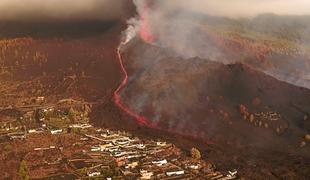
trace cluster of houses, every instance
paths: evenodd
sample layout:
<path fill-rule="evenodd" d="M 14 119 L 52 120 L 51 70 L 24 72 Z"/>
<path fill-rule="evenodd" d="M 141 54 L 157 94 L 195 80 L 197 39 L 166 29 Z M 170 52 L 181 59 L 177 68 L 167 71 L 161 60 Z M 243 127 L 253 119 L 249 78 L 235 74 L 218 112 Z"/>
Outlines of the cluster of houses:
<path fill-rule="evenodd" d="M 269 128 L 274 129 L 274 130 L 277 134 L 281 134 L 285 132 L 285 131 L 288 127 L 288 125 L 284 120 L 279 113 L 271 111 L 267 111 L 269 112 L 261 112 L 253 114 L 251 114 L 249 121 L 258 127 Z"/>
<path fill-rule="evenodd" d="M 201 160 L 195 160 L 181 153 L 180 149 L 176 148 L 173 144 L 160 141 L 148 140 L 142 140 L 129 134 L 129 133 L 104 129 L 96 129 L 90 124 L 85 123 L 83 124 L 72 124 L 67 128 L 84 129 L 83 133 L 78 134 L 80 141 L 73 144 L 73 146 L 80 146 L 85 157 L 74 158 L 68 156 L 68 165 L 73 168 L 73 171 L 80 171 L 80 178 L 97 178 L 112 179 L 116 177 L 122 178 L 139 179 L 189 179 L 193 178 L 204 179 L 219 179 L 223 180 L 236 179 L 238 175 L 236 171 L 225 173 L 217 172 L 213 166 Z M 33 134 L 43 134 L 60 135 L 67 132 L 66 129 L 61 129 L 50 127 L 45 124 L 41 124 L 40 127 L 19 132 L 9 133 L 11 139 L 26 139 L 26 136 Z M 63 148 L 56 144 L 44 147 L 34 147 L 34 152 L 62 152 Z M 63 157 L 56 160 L 48 161 L 47 166 L 59 165 L 62 161 Z M 75 163 L 78 165 L 73 165 Z"/>
<path fill-rule="evenodd" d="M 173 144 L 160 141 L 148 140 L 142 140 L 126 132 L 114 131 L 106 129 L 95 129 L 92 125 L 85 122 L 73 124 L 67 124 L 57 127 L 52 125 L 42 116 L 40 121 L 35 123 L 30 126 L 25 126 L 16 128 L 13 124 L 9 126 L 5 125 L 1 126 L 9 140 L 26 140 L 27 136 L 43 134 L 42 135 L 50 134 L 53 136 L 61 137 L 63 134 L 75 132 L 75 136 L 80 140 L 72 144 L 72 148 L 81 150 L 81 154 L 77 157 L 71 155 L 67 157 L 62 153 L 57 159 L 47 159 L 44 167 L 58 167 L 61 163 L 66 162 L 68 166 L 73 169 L 72 173 L 82 178 L 94 178 L 115 179 L 116 176 L 121 179 L 125 177 L 131 179 L 212 179 L 216 180 L 219 179 L 223 180 L 236 179 L 238 175 L 236 171 L 226 173 L 217 172 L 213 165 L 202 160 L 196 160 L 184 154 L 176 147 Z M 40 147 L 34 147 L 33 153 L 46 154 L 60 153 L 64 151 L 64 147 L 60 144 L 56 144 Z M 46 108 L 41 111 L 47 113 L 54 111 L 54 109 Z M 80 131 L 71 131 L 76 128 Z M 63 162 L 63 158 L 69 159 Z M 33 112 L 30 116 L 32 118 Z M 40 160 L 37 162 L 40 164 Z"/>
<path fill-rule="evenodd" d="M 84 176 L 89 177 L 106 178 L 108 177 L 101 168 L 108 169 L 109 163 L 102 162 L 102 159 L 106 159 L 110 162 L 112 159 L 114 167 L 109 168 L 116 168 L 120 171 L 117 174 L 122 177 L 134 179 L 171 179 L 178 178 L 185 179 L 183 178 L 220 179 L 225 180 L 237 178 L 237 172 L 235 171 L 225 174 L 215 171 L 214 167 L 207 163 L 201 160 L 196 160 L 182 154 L 179 149 L 172 144 L 160 141 L 146 140 L 142 140 L 136 137 L 132 137 L 130 134 L 117 131 L 98 129 L 94 134 L 84 134 L 85 138 L 81 138 L 81 141 L 93 141 L 97 143 L 91 145 L 85 153 L 95 158 L 84 160 L 90 162 L 95 162 L 97 157 L 99 161 L 86 169 Z"/>
<path fill-rule="evenodd" d="M 86 157 L 74 158 L 69 157 L 69 164 L 76 171 L 82 170 L 78 166 L 72 165 L 70 163 L 85 164 L 89 164 L 81 167 L 85 170 L 80 175 L 81 178 L 113 178 L 116 176 L 121 178 L 142 179 L 171 179 L 178 178 L 185 179 L 189 178 L 212 179 L 218 179 L 225 180 L 238 178 L 235 171 L 231 172 L 226 175 L 220 172 L 216 172 L 213 166 L 201 160 L 195 160 L 181 153 L 181 150 L 177 148 L 172 144 L 160 141 L 146 140 L 142 140 L 125 132 L 106 130 L 108 129 L 95 129 L 91 124 L 72 124 L 67 128 L 86 129 L 85 133 L 79 134 L 81 136 L 80 141 L 73 144 L 74 147 L 80 145 L 84 150 L 82 151 Z M 10 133 L 10 139 L 26 139 L 26 135 L 48 133 L 54 135 L 66 133 L 66 129 L 53 128 L 43 124 L 40 127 L 17 133 Z M 46 152 L 57 151 L 63 149 L 56 144 L 51 146 L 41 147 L 35 147 L 33 152 Z M 61 158 L 59 161 L 47 164 L 56 164 L 60 162 Z M 114 173 L 104 173 L 110 171 Z"/>
<path fill-rule="evenodd" d="M 287 122 L 286 122 L 284 118 L 282 118 L 281 114 L 277 112 L 271 111 L 260 112 L 254 113 L 249 112 L 249 111 L 246 106 L 245 106 L 241 104 L 239 107 L 240 109 L 240 113 L 243 118 L 243 119 L 248 121 L 252 124 L 257 127 L 265 128 L 267 129 L 268 128 L 273 130 L 279 135 L 283 134 L 288 128 L 289 127 Z"/>

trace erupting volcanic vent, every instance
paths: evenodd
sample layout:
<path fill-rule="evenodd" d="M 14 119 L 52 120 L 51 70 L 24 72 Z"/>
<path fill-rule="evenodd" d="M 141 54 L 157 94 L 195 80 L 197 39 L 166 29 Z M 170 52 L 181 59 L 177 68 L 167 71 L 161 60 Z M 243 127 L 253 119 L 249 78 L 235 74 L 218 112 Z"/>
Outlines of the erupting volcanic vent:
<path fill-rule="evenodd" d="M 272 125 L 261 121 L 253 125 L 266 128 L 264 129 L 255 129 L 258 133 L 251 133 L 252 127 L 248 126 L 247 122 L 241 121 L 240 112 L 235 109 L 243 103 L 253 115 L 261 113 L 276 112 L 289 119 L 292 115 L 281 107 L 290 107 L 293 102 L 299 102 L 298 97 L 305 97 L 302 90 L 278 81 L 282 74 L 291 76 L 295 74 L 300 75 L 300 62 L 310 62 L 304 56 L 292 49 L 293 53 L 283 52 L 287 47 L 278 49 L 272 45 L 283 41 L 270 39 L 270 37 L 274 37 L 274 32 L 256 32 L 252 25 L 262 21 L 260 17 L 253 19 L 240 20 L 219 18 L 207 15 L 201 16 L 186 9 L 175 9 L 174 6 L 166 7 L 168 1 L 161 1 L 135 0 L 139 17 L 128 20 L 129 25 L 124 39 L 117 50 L 117 59 L 124 77 L 118 88 L 114 91 L 114 101 L 117 107 L 126 114 L 136 120 L 137 124 L 161 130 L 193 137 L 218 143 L 224 139 L 228 139 L 233 142 L 237 141 L 246 144 L 255 142 L 254 146 L 273 145 L 274 132 L 278 133 L 288 124 L 295 124 L 285 119 L 272 129 Z M 235 33 L 235 29 L 240 28 L 240 24 L 245 26 L 245 37 L 253 37 L 251 41 Z M 261 132 L 265 136 L 270 135 L 270 141 L 262 141 L 256 139 Z M 296 91 L 296 97 L 291 96 L 286 98 L 289 91 Z M 301 110 L 300 118 L 309 112 Z M 307 108 L 307 102 L 298 106 Z M 258 99 L 259 103 L 252 103 L 254 99 Z M 270 44 L 263 43 L 266 38 Z M 261 27 L 273 27 L 263 20 L 268 26 Z M 291 61 L 292 57 L 299 61 Z M 282 22 L 281 18 L 275 22 Z M 127 72 L 126 68 L 130 69 L 130 73 Z M 285 82 L 291 81 L 284 78 Z M 253 31 L 258 34 L 253 35 Z M 301 98 L 300 102 L 305 102 Z"/>
<path fill-rule="evenodd" d="M 154 41 L 154 37 L 151 31 L 150 25 L 148 21 L 149 6 L 147 5 L 146 4 L 141 15 L 141 25 L 139 33 L 141 39 L 148 43 L 150 43 Z"/>
<path fill-rule="evenodd" d="M 130 26 L 127 30 L 126 38 L 128 38 L 123 42 L 122 42 L 117 50 L 117 58 L 119 62 L 119 64 L 124 75 L 125 76 L 118 88 L 115 90 L 114 95 L 114 101 L 117 106 L 123 111 L 127 114 L 135 119 L 140 125 L 144 125 L 150 127 L 154 127 L 154 125 L 148 120 L 146 118 L 131 110 L 122 103 L 121 98 L 119 94 L 122 89 L 126 86 L 128 79 L 128 74 L 126 69 L 123 63 L 122 57 L 120 51 L 123 45 L 126 45 L 133 37 L 136 33 L 133 33 L 134 29 L 130 29 L 132 28 Z M 145 41 L 145 42 L 150 43 L 154 40 L 154 37 L 150 29 L 147 18 L 149 9 L 148 5 L 145 5 L 145 7 L 140 19 L 141 23 L 139 31 L 140 38 Z"/>

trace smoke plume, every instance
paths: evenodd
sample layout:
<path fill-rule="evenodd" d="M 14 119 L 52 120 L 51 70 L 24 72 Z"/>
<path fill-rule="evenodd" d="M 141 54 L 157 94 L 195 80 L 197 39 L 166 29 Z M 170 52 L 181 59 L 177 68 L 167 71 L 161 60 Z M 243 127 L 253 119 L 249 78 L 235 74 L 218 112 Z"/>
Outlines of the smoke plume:
<path fill-rule="evenodd" d="M 306 0 L 253 0 L 193 0 L 189 1 L 185 0 L 168 0 L 170 1 L 159 0 L 158 6 L 168 9 L 182 9 L 188 11 L 198 12 L 200 13 L 218 16 L 235 17 L 244 17 L 255 16 L 259 14 L 268 13 L 272 13 L 282 15 L 301 15 L 310 14 L 310 1 Z"/>
<path fill-rule="evenodd" d="M 291 57 L 281 57 L 286 61 L 280 62 L 273 57 L 269 59 L 269 64 L 259 63 L 248 60 L 256 58 L 248 54 L 235 54 L 227 53 L 226 49 L 214 43 L 214 38 L 208 31 L 208 27 L 212 28 L 219 26 L 221 30 L 225 29 L 226 32 L 233 32 L 239 34 L 239 36 L 247 36 L 244 31 L 254 31 L 272 38 L 288 39 L 298 43 L 293 45 L 296 51 L 305 52 L 304 45 L 309 46 L 310 24 L 310 2 L 306 0 L 298 0 L 294 1 L 286 0 L 237 0 L 233 1 L 227 0 L 216 1 L 208 0 L 193 0 L 189 1 L 185 0 L 159 0 L 155 1 L 145 0 L 134 0 L 140 18 L 136 19 L 130 19 L 129 24 L 135 29 L 137 35 L 141 30 L 145 31 L 145 23 L 154 37 L 154 43 L 161 47 L 169 50 L 174 53 L 176 57 L 181 57 L 187 59 L 197 57 L 228 64 L 241 62 L 272 76 L 280 80 L 285 81 L 300 86 L 310 88 L 309 77 L 310 60 L 303 58 L 285 63 Z M 146 12 L 147 7 L 147 16 Z"/>
<path fill-rule="evenodd" d="M 203 0 L 133 0 L 138 13 L 137 17 L 128 20 L 129 27 L 122 45 L 126 44 L 137 35 L 147 44 L 155 45 L 146 47 L 141 43 L 135 41 L 131 44 L 136 44 L 130 58 L 130 69 L 137 69 L 138 74 L 130 74 L 128 85 L 124 91 L 122 97 L 134 111 L 147 116 L 154 123 L 162 122 L 159 126 L 182 131 L 191 130 L 190 134 L 197 132 L 199 125 L 191 125 L 191 121 L 197 112 L 204 106 L 200 104 L 205 94 L 204 90 L 207 88 L 211 95 L 221 91 L 230 90 L 231 82 L 222 82 L 229 84 L 227 86 L 218 81 L 224 76 L 234 79 L 234 74 L 221 74 L 222 70 L 223 64 L 231 64 L 240 63 L 245 64 L 254 69 L 265 73 L 279 80 L 303 87 L 310 88 L 310 61 L 305 54 L 310 46 L 310 6 L 308 1 L 302 0 L 291 1 L 287 0 L 223 0 L 219 1 Z M 264 46 L 266 42 L 271 42 L 277 46 L 274 54 L 270 54 L 255 43 L 260 41 Z M 234 101 L 239 101 L 238 96 L 233 96 L 234 100 L 226 103 L 233 107 Z M 292 49 L 298 55 L 291 55 L 287 49 Z M 238 44 L 242 38 L 247 39 L 246 43 L 242 42 Z M 148 112 L 149 108 L 153 111 Z M 136 93 L 138 88 L 140 92 Z"/>

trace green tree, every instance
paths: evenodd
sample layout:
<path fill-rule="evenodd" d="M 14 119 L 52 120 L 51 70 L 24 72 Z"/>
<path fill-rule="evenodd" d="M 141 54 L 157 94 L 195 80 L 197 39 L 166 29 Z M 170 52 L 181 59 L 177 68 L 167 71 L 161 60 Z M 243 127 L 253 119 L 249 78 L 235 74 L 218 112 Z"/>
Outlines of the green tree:
<path fill-rule="evenodd" d="M 29 180 L 29 176 L 27 174 L 27 166 L 25 160 L 21 161 L 19 168 L 19 175 L 22 180 Z"/>
<path fill-rule="evenodd" d="M 201 158 L 201 154 L 199 150 L 195 148 L 192 148 L 191 151 L 191 156 L 194 160 L 195 159 L 199 160 Z"/>

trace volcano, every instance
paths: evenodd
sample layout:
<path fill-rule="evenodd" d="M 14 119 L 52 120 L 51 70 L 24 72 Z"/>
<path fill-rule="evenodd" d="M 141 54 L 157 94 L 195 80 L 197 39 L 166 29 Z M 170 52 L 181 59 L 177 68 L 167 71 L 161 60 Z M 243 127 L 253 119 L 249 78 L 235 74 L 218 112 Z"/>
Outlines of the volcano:
<path fill-rule="evenodd" d="M 132 132 L 133 136 L 146 137 L 155 141 L 158 139 L 173 143 L 184 150 L 184 154 L 188 154 L 189 149 L 196 147 L 200 150 L 203 159 L 214 162 L 220 171 L 237 170 L 240 176 L 249 179 L 310 179 L 310 141 L 306 138 L 310 131 L 310 118 L 309 48 L 310 40 L 300 37 L 310 37 L 309 27 L 303 24 L 310 22 L 308 17 L 279 17 L 275 15 L 264 15 L 248 20 L 237 20 L 193 14 L 189 18 L 176 11 L 168 12 L 167 19 L 153 18 L 152 10 L 156 4 L 150 4 L 142 8 L 134 22 L 129 24 L 133 33 L 126 34 L 126 17 L 119 21 L 72 22 L 18 23 L 14 22 L 0 23 L 2 40 L 0 56 L 1 68 L 0 78 L 1 86 L 1 105 L 3 109 L 0 117 L 9 122 L 22 116 L 14 107 L 28 107 L 37 103 L 36 99 L 46 99 L 46 106 L 70 99 L 87 103 L 87 108 L 91 109 L 89 113 L 89 120 L 97 127 L 107 127 L 118 131 L 123 130 Z M 13 167 L 7 171 L 17 177 L 16 170 L 20 159 L 24 158 L 26 151 L 20 147 L 22 151 L 9 153 L 3 151 L 2 156 L 6 162 L 16 161 L 10 165 L 0 164 L 2 168 Z M 78 144 L 65 139 L 59 139 L 59 145 L 66 144 L 69 148 L 79 146 L 81 139 L 77 139 Z M 122 32 L 130 38 L 120 42 Z M 29 144 L 28 151 L 32 153 L 34 144 Z M 163 20 L 157 26 L 153 22 L 159 19 Z M 175 15 L 182 20 L 175 23 Z M 67 166 L 60 165 L 62 169 L 66 170 Z M 90 144 L 83 140 L 88 148 Z M 200 21 L 193 21 L 197 16 Z M 130 17 L 135 16 L 133 11 Z"/>
<path fill-rule="evenodd" d="M 308 152 L 310 147 L 300 148 L 299 144 L 304 135 L 309 131 L 309 121 L 304 118 L 310 114 L 310 90 L 292 85 L 281 81 L 247 65 L 237 63 L 228 65 L 200 58 L 181 59 L 176 57 L 171 52 L 136 38 L 120 51 L 128 76 L 128 81 L 121 92 L 121 98 L 126 107 L 130 107 L 131 111 L 146 119 L 156 125 L 155 129 L 167 132 L 180 134 L 216 144 L 225 153 L 233 153 L 236 157 L 239 152 L 245 152 L 242 162 L 231 163 L 240 166 L 250 162 L 249 157 L 256 163 L 264 164 L 273 161 L 280 161 L 289 153 L 295 157 L 289 160 L 289 165 L 284 167 L 291 172 L 290 168 L 294 169 L 294 173 L 301 175 L 308 171 L 304 169 L 300 170 L 292 164 L 299 156 L 304 164 L 310 158 Z M 250 115 L 262 113 L 275 113 L 282 117 L 275 120 L 275 122 L 259 120 L 253 122 L 248 118 L 244 118 L 239 105 L 245 106 Z M 213 156 L 214 160 L 223 163 L 224 159 L 219 160 L 217 154 Z M 279 152 L 278 158 L 273 157 L 273 152 Z M 228 145 L 231 150 L 224 150 Z M 150 63 L 148 58 L 152 58 Z M 267 161 L 265 156 L 269 157 Z"/>

